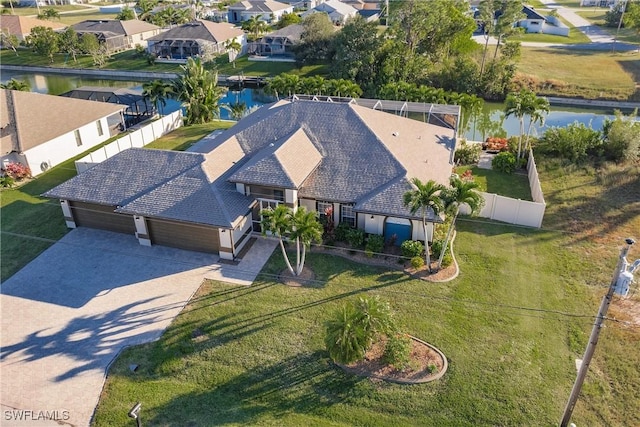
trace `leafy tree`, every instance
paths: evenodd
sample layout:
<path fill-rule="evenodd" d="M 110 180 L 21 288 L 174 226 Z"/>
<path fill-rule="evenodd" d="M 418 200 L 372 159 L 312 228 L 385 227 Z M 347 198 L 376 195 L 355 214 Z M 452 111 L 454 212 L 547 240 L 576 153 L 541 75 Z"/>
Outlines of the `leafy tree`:
<path fill-rule="evenodd" d="M 53 29 L 42 26 L 37 26 L 32 28 L 31 32 L 26 38 L 26 45 L 31 48 L 38 54 L 48 57 L 51 63 L 53 63 L 54 54 L 59 51 L 59 38 L 57 33 Z"/>
<path fill-rule="evenodd" d="M 153 9 L 157 6 L 158 2 L 157 0 L 138 0 L 137 5 L 136 3 L 136 8 L 139 12 L 138 16 L 140 20 L 143 20 L 148 22 L 152 22 L 153 18 L 153 14 L 152 13 Z"/>
<path fill-rule="evenodd" d="M 178 79 L 174 80 L 174 90 L 176 98 L 182 102 L 182 105 L 186 107 L 186 116 L 185 120 L 186 124 L 206 123 L 214 119 L 219 117 L 219 102 L 225 90 L 217 86 L 218 78 L 217 71 L 210 71 L 205 69 L 201 59 L 188 58 L 186 64 L 181 66 L 182 74 Z"/>
<path fill-rule="evenodd" d="M 349 19 L 340 32 L 336 34 L 334 41 L 335 53 L 331 62 L 330 71 L 332 77 L 354 81 L 367 93 L 373 95 L 376 91 L 381 79 L 382 65 L 382 59 L 379 51 L 383 43 L 382 37 L 378 34 L 376 23 L 366 21 L 359 16 L 353 19 Z"/>
<path fill-rule="evenodd" d="M 29 82 L 26 80 L 18 80 L 14 78 L 12 78 L 7 82 L 8 83 L 0 84 L 0 88 L 5 89 L 11 90 L 24 91 L 28 92 L 31 90 Z"/>
<path fill-rule="evenodd" d="M 503 124 L 505 118 L 504 113 L 499 116 L 501 117 L 497 120 L 493 120 L 489 111 L 485 111 L 481 114 L 477 115 L 475 123 L 482 136 L 482 141 L 486 140 L 487 136 L 500 137 L 505 137 L 508 135 L 504 129 Z"/>
<path fill-rule="evenodd" d="M 527 16 L 522 11 L 522 1 L 504 0 L 497 0 L 493 3 L 499 5 L 499 11 L 500 13 L 496 23 L 493 27 L 492 36 L 498 40 L 494 52 L 493 59 L 496 59 L 501 42 L 505 39 L 514 34 L 521 33 L 523 29 L 514 25 Z"/>
<path fill-rule="evenodd" d="M 620 1 L 607 11 L 605 15 L 605 26 L 610 27 L 617 28 L 620 24 L 620 23 L 625 5 L 626 2 Z M 626 20 L 622 22 L 626 25 Z"/>
<path fill-rule="evenodd" d="M 235 60 L 236 60 L 238 54 L 241 52 L 242 48 L 241 44 L 234 38 L 229 40 L 225 43 L 225 48 L 229 53 L 229 58 L 233 64 L 233 68 L 237 67 L 236 66 Z"/>
<path fill-rule="evenodd" d="M 0 46 L 3 48 L 7 48 L 13 50 L 16 56 L 18 56 L 17 48 L 20 44 L 19 39 L 14 35 L 9 33 L 8 31 L 2 30 L 0 33 Z"/>
<path fill-rule="evenodd" d="M 160 111 L 163 115 L 163 110 L 166 105 L 166 100 L 172 96 L 174 87 L 172 83 L 157 79 L 152 81 L 143 83 L 143 90 L 142 95 L 152 103 L 157 111 Z"/>
<path fill-rule="evenodd" d="M 341 307 L 326 324 L 325 344 L 330 356 L 335 362 L 346 364 L 362 360 L 374 341 L 376 335 L 381 334 L 387 335 L 393 333 L 396 329 L 392 311 L 388 303 L 381 301 L 377 296 L 372 298 L 364 297 L 359 298 L 355 303 L 349 302 Z"/>
<path fill-rule="evenodd" d="M 546 154 L 553 155 L 567 159 L 573 162 L 579 162 L 583 161 L 590 155 L 600 155 L 602 148 L 602 144 L 601 133 L 582 123 L 575 122 L 564 127 L 554 127 L 547 129 L 536 145 L 536 151 Z"/>
<path fill-rule="evenodd" d="M 172 6 L 168 6 L 157 13 L 150 18 L 152 23 L 159 26 L 169 26 L 178 25 L 186 23 L 190 21 L 194 18 L 192 9 L 180 8 L 175 8 Z"/>
<path fill-rule="evenodd" d="M 74 62 L 77 62 L 77 55 L 82 52 L 82 47 L 81 43 L 80 38 L 76 32 L 72 27 L 68 27 L 64 32 L 60 33 L 59 37 L 60 51 L 72 56 Z"/>
<path fill-rule="evenodd" d="M 136 19 L 136 15 L 133 9 L 132 9 L 128 7 L 124 7 L 116 16 L 115 19 L 124 21 L 128 20 L 132 20 Z"/>
<path fill-rule="evenodd" d="M 263 21 L 259 16 L 255 15 L 242 23 L 242 29 L 250 33 L 253 40 L 258 39 L 259 35 L 267 31 L 269 28 L 268 24 L 264 21 Z"/>
<path fill-rule="evenodd" d="M 624 161 L 637 161 L 640 157 L 640 122 L 636 121 L 637 110 L 632 115 L 625 117 L 620 111 L 616 111 L 614 120 L 608 119 L 603 126 L 603 144 L 604 154 L 607 158 L 617 162 Z"/>
<path fill-rule="evenodd" d="M 60 14 L 56 9 L 52 8 L 45 8 L 41 13 L 37 15 L 37 18 L 43 20 L 49 20 L 51 21 L 55 19 L 60 20 Z"/>
<path fill-rule="evenodd" d="M 333 56 L 333 51 L 334 27 L 326 13 L 315 13 L 306 17 L 302 22 L 304 28 L 301 37 L 300 41 L 295 49 L 296 59 L 301 63 L 312 63 L 329 59 Z"/>
<path fill-rule="evenodd" d="M 626 12 L 624 17 L 623 22 L 626 28 L 631 28 L 635 29 L 640 34 L 640 1 L 636 0 L 637 1 L 632 1 L 628 2 Z"/>
<path fill-rule="evenodd" d="M 280 245 L 287 267 L 291 273 L 296 276 L 300 275 L 303 271 L 307 249 L 313 241 L 320 241 L 322 237 L 323 228 L 318 220 L 316 212 L 309 212 L 303 207 L 299 207 L 295 212 L 290 208 L 282 204 L 273 209 L 265 209 L 261 211 L 262 220 L 261 222 L 263 234 L 271 233 L 279 239 Z M 284 244 L 285 238 L 296 242 L 296 265 L 294 269 L 289 260 Z"/>
<path fill-rule="evenodd" d="M 442 196 L 445 212 L 449 215 L 453 214 L 453 218 L 449 224 L 444 244 L 439 257 L 437 265 L 437 269 L 441 268 L 445 253 L 448 246 L 452 231 L 455 227 L 455 224 L 462 204 L 469 206 L 472 215 L 478 213 L 484 204 L 484 200 L 478 192 L 479 184 L 472 180 L 463 180 L 455 175 L 450 178 L 450 187 L 442 191 Z"/>
<path fill-rule="evenodd" d="M 91 55 L 94 65 L 100 68 L 104 66 L 111 56 L 111 54 L 108 49 L 105 43 L 100 43 L 97 37 L 93 34 L 89 33 L 84 33 L 80 37 L 79 45 L 81 50 L 85 53 Z"/>
<path fill-rule="evenodd" d="M 419 211 L 421 212 L 424 236 L 425 240 L 425 262 L 430 273 L 432 272 L 431 265 L 427 231 L 427 213 L 430 209 L 434 215 L 438 215 L 443 207 L 443 203 L 440 196 L 445 187 L 432 180 L 424 183 L 418 178 L 413 178 L 411 181 L 415 189 L 408 191 L 403 194 L 403 204 L 408 207 L 412 215 Z"/>
<path fill-rule="evenodd" d="M 279 21 L 278 20 L 277 27 L 280 28 L 280 29 L 290 25 L 292 25 L 300 23 L 302 19 L 301 18 L 298 14 L 294 13 L 284 13 Z"/>

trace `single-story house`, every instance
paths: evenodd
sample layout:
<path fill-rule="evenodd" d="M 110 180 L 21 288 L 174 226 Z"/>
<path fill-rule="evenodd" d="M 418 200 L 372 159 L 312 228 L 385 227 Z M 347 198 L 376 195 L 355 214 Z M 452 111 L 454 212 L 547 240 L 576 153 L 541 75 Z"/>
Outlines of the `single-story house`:
<path fill-rule="evenodd" d="M 235 258 L 253 232 L 260 232 L 261 210 L 283 204 L 294 208 L 302 206 L 323 216 L 332 206 L 334 223 L 345 223 L 369 233 L 382 235 L 398 244 L 406 239 L 425 240 L 420 214 L 412 215 L 402 202 L 403 193 L 412 188 L 411 179 L 431 180 L 448 185 L 455 146 L 455 130 L 425 123 L 351 103 L 292 100 L 283 100 L 261 108 L 212 140 L 203 152 L 181 152 L 133 148 L 121 152 L 45 193 L 45 197 L 59 199 L 68 227 L 87 226 L 136 235 L 142 245 L 158 244 L 199 251 L 218 253 L 223 259 Z M 443 221 L 429 210 L 427 239 L 432 240 L 433 223 Z"/>
<path fill-rule="evenodd" d="M 124 125 L 123 112 L 126 106 L 93 101 L 88 101 L 29 92 L 0 89 L 0 141 L 2 162 L 19 162 L 29 166 L 34 176 L 105 141 L 120 132 Z"/>
<path fill-rule="evenodd" d="M 524 28 L 527 33 L 538 33 L 551 34 L 565 36 L 569 36 L 569 28 L 556 17 L 554 16 L 545 16 L 539 13 L 530 6 L 523 5 L 522 12 L 526 15 L 525 19 L 520 20 L 517 24 L 518 27 Z"/>
<path fill-rule="evenodd" d="M 246 44 L 245 34 L 242 30 L 227 23 L 218 23 L 205 20 L 196 20 L 170 29 L 148 40 L 148 51 L 160 58 L 183 60 L 190 57 L 203 56 L 207 53 L 216 54 L 226 53 L 226 43 L 233 40 L 237 41 L 243 48 Z"/>
<path fill-rule="evenodd" d="M 124 50 L 133 49 L 136 45 L 147 46 L 147 40 L 161 32 L 161 28 L 153 24 L 139 20 L 86 20 L 71 26 L 79 35 L 88 34 L 93 34 L 97 37 L 99 42 L 105 44 L 110 52 L 115 52 Z"/>
<path fill-rule="evenodd" d="M 320 4 L 302 14 L 303 18 L 314 13 L 327 13 L 331 21 L 336 25 L 341 25 L 345 23 L 347 19 L 354 17 L 358 14 L 358 10 L 350 5 L 337 0 L 328 0 Z"/>
<path fill-rule="evenodd" d="M 38 27 L 38 26 L 50 28 L 54 30 L 61 30 L 67 27 L 66 25 L 46 20 L 42 20 L 25 16 L 13 15 L 0 15 L 0 31 L 5 34 L 11 35 L 15 35 L 20 41 L 24 41 L 34 27 Z"/>
<path fill-rule="evenodd" d="M 252 55 L 269 56 L 277 55 L 284 56 L 294 56 L 292 49 L 301 39 L 301 35 L 304 29 L 303 25 L 297 24 L 293 24 L 268 34 L 254 42 L 247 44 L 247 52 Z"/>
<path fill-rule="evenodd" d="M 292 5 L 296 9 L 311 9 L 326 0 L 279 0 L 283 3 L 286 3 Z"/>
<path fill-rule="evenodd" d="M 278 22 L 284 13 L 293 13 L 294 9 L 292 5 L 272 0 L 245 0 L 228 6 L 228 22 L 237 23 L 245 21 L 255 17 L 268 23 Z"/>

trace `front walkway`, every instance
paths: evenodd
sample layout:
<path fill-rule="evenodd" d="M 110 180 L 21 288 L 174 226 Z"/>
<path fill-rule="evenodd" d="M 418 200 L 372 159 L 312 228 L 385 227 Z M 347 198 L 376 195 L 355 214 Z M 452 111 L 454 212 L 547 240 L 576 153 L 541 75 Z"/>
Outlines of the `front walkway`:
<path fill-rule="evenodd" d="M 257 239 L 242 261 L 235 265 L 220 264 L 217 256 L 159 246 L 142 247 L 133 236 L 79 227 L 72 231 L 1 285 L 0 305 L 1 313 L 0 347 L 0 402 L 3 426 L 85 426 L 89 424 L 103 386 L 108 366 L 124 347 L 157 340 L 206 278 L 244 285 L 251 284 L 277 245 L 275 240 Z M 59 422 L 44 419 L 57 418 Z"/>

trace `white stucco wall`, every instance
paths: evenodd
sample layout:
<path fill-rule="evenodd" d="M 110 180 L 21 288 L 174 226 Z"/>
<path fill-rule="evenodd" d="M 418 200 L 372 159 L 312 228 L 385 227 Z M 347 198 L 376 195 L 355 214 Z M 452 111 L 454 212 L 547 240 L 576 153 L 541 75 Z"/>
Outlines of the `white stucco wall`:
<path fill-rule="evenodd" d="M 382 235 L 384 230 L 384 221 L 385 217 L 384 216 L 365 214 L 365 224 L 364 228 L 366 233 Z"/>
<path fill-rule="evenodd" d="M 80 154 L 110 138 L 109 128 L 106 117 L 99 120 L 102 125 L 103 135 L 99 136 L 97 126 L 95 121 L 79 128 L 82 144 L 81 146 L 77 146 L 75 136 L 73 131 L 65 134 L 25 151 L 24 153 L 33 176 L 42 173 L 41 166 L 42 162 L 46 162 L 52 167 Z"/>

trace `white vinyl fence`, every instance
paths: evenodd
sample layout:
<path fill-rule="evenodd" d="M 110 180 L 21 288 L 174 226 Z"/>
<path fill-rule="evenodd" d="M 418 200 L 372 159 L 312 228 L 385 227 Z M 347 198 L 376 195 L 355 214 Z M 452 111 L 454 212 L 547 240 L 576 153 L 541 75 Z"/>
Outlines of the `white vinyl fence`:
<path fill-rule="evenodd" d="M 77 173 L 81 173 L 126 149 L 136 147 L 140 148 L 154 141 L 164 135 L 182 126 L 182 116 L 181 111 L 177 111 L 169 115 L 165 116 L 140 128 L 133 132 L 127 134 L 107 145 L 91 153 L 79 160 L 75 161 Z"/>
<path fill-rule="evenodd" d="M 496 194 L 480 192 L 486 203 L 478 216 L 482 217 L 514 224 L 540 228 L 542 223 L 546 207 L 533 154 L 530 150 L 527 168 L 529 181 L 533 202 L 501 196 Z M 459 211 L 463 214 L 470 214 L 470 209 L 464 204 Z"/>

